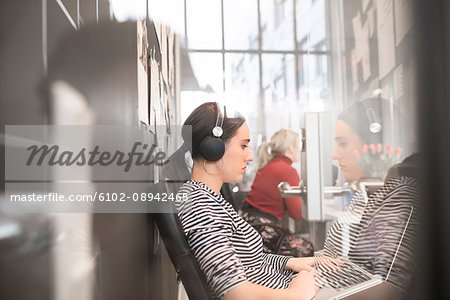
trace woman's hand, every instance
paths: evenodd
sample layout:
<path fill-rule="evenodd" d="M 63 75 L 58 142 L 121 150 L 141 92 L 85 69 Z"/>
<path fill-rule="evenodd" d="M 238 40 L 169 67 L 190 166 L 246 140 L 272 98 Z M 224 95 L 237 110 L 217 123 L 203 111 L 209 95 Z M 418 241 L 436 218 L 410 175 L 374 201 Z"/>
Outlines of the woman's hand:
<path fill-rule="evenodd" d="M 316 294 L 314 269 L 310 271 L 301 271 L 291 282 L 287 289 L 278 289 L 270 288 L 247 281 L 237 285 L 232 288 L 225 293 L 224 298 L 226 300 L 239 300 L 243 299 L 254 300 L 311 300 Z"/>
<path fill-rule="evenodd" d="M 313 269 L 314 263 L 314 257 L 304 257 L 300 258 L 291 258 L 287 261 L 286 265 L 286 269 L 288 269 L 297 272 L 301 272 L 302 270 L 307 271 L 309 271 Z"/>
<path fill-rule="evenodd" d="M 302 271 L 292 280 L 288 289 L 292 292 L 296 299 L 304 300 L 308 300 L 312 299 L 315 295 L 317 291 L 315 287 L 315 283 L 314 270 L 312 267 L 310 271 Z"/>

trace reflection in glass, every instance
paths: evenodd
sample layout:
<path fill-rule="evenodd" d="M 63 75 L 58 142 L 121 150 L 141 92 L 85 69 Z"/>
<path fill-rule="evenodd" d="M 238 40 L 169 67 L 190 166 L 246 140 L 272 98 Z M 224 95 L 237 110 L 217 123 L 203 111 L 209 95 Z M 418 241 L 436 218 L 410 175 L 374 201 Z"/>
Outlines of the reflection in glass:
<path fill-rule="evenodd" d="M 260 1 L 261 22 L 262 44 L 262 48 L 266 50 L 294 50 L 294 35 L 293 30 L 294 26 L 293 21 L 293 5 L 292 0 L 276 0 L 272 1 Z"/>
<path fill-rule="evenodd" d="M 221 11 L 221 4 L 220 0 L 211 0 L 207 1 L 195 0 L 186 0 L 187 21 L 188 47 L 194 49 L 222 49 Z"/>
<path fill-rule="evenodd" d="M 224 2 L 224 23 L 225 45 L 225 49 L 258 49 L 258 31 L 257 8 L 257 2 L 253 0 L 242 1 L 238 0 L 228 0 Z"/>

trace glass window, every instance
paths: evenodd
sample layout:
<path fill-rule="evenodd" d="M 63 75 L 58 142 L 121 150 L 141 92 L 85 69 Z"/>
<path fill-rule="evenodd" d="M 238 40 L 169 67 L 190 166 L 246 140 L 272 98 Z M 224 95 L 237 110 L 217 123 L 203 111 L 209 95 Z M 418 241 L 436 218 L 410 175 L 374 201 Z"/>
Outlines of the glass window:
<path fill-rule="evenodd" d="M 295 87 L 295 56 L 290 54 L 263 54 L 262 58 L 263 70 L 263 89 L 265 90 L 269 89 L 271 92 L 270 98 L 274 101 L 280 101 L 288 99 L 295 99 L 296 94 Z"/>
<path fill-rule="evenodd" d="M 222 102 L 218 98 L 216 94 L 203 91 L 182 91 L 180 94 L 180 116 L 181 124 L 183 123 L 193 110 L 193 109 L 206 102 L 212 102 L 217 101 Z"/>
<path fill-rule="evenodd" d="M 163 24 L 169 25 L 176 33 L 182 35 L 180 36 L 185 36 L 184 21 L 184 0 L 163 0 L 165 1 L 157 0 L 148 0 L 148 11 L 150 18 L 159 22 Z"/>
<path fill-rule="evenodd" d="M 257 0 L 251 0 L 244 1 L 238 0 L 226 0 L 224 3 L 224 23 L 225 45 L 225 49 L 258 49 L 258 30 L 257 7 Z"/>
<path fill-rule="evenodd" d="M 264 95 L 263 110 L 264 114 L 263 118 L 267 121 L 260 130 L 269 138 L 278 128 L 287 128 L 297 130 L 299 125 L 298 119 L 299 113 L 298 101 L 296 100 L 295 77 L 295 56 L 291 54 L 286 55 L 282 54 L 265 54 L 262 56 L 263 78 L 263 91 Z"/>
<path fill-rule="evenodd" d="M 112 0 L 111 3 L 114 16 L 119 22 L 123 22 L 127 20 L 134 20 L 138 18 L 145 18 L 146 12 L 146 0 L 135 0 L 131 1 L 127 0 L 128 1 L 120 0 Z M 78 1 L 73 1 L 76 2 Z"/>
<path fill-rule="evenodd" d="M 303 50 L 326 50 L 326 46 L 325 42 L 326 38 L 326 30 L 325 7 L 324 0 L 318 0 L 314 1 L 310 0 L 296 0 L 296 22 L 297 20 L 296 28 L 298 49 Z"/>
<path fill-rule="evenodd" d="M 192 49 L 222 49 L 222 43 L 221 4 L 220 0 L 210 0 L 206 1 L 196 0 L 186 0 L 186 6 L 187 14 L 186 18 L 187 24 L 187 35 L 188 47 Z"/>
<path fill-rule="evenodd" d="M 262 44 L 262 48 L 266 50 L 294 50 L 294 35 L 293 30 L 294 26 L 293 19 L 293 4 L 292 0 L 276 0 L 272 1 L 260 1 L 261 22 Z"/>
<path fill-rule="evenodd" d="M 246 115 L 253 114 L 258 111 L 259 100 L 258 96 L 259 92 L 259 62 L 258 55 L 248 54 L 237 54 L 231 53 L 225 55 L 225 98 L 227 105 L 234 106 L 234 109 Z"/>
<path fill-rule="evenodd" d="M 299 89 L 299 96 L 300 100 L 303 105 L 303 111 L 325 111 L 328 105 L 328 80 L 327 59 L 327 55 L 316 55 L 306 54 L 299 56 L 298 60 L 299 70 L 298 68 L 300 82 Z"/>
<path fill-rule="evenodd" d="M 189 55 L 191 62 L 194 74 L 198 81 L 199 85 L 201 89 L 207 92 L 214 93 L 223 93 L 223 73 L 222 58 L 222 54 L 218 53 L 190 53 Z"/>

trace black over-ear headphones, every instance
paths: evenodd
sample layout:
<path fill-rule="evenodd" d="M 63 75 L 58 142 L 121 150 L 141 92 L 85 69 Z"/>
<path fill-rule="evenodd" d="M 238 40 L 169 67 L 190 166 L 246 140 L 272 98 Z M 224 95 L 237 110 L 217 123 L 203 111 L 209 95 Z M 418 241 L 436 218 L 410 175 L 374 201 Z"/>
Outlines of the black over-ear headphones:
<path fill-rule="evenodd" d="M 225 150 L 225 144 L 220 138 L 223 134 L 223 130 L 222 128 L 225 116 L 225 107 L 224 110 L 224 114 L 219 127 L 219 119 L 220 113 L 219 108 L 217 114 L 217 118 L 215 126 L 212 131 L 212 136 L 208 136 L 200 143 L 199 150 L 200 153 L 203 158 L 208 161 L 217 161 L 223 157 Z"/>

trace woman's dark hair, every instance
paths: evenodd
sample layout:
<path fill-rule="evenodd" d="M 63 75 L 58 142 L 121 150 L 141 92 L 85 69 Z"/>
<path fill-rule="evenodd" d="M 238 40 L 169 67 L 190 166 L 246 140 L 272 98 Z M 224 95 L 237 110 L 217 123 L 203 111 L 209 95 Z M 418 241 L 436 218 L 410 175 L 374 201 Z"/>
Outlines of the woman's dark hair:
<path fill-rule="evenodd" d="M 344 111 L 338 116 L 338 120 L 341 120 L 351 127 L 354 132 L 359 136 L 364 143 L 371 144 L 383 143 L 383 142 L 390 126 L 389 115 L 390 117 L 389 103 L 387 100 L 380 98 L 369 98 L 356 102 Z M 372 123 L 379 123 L 382 127 L 378 132 L 370 131 Z"/>
<path fill-rule="evenodd" d="M 223 118 L 223 126 L 222 124 L 223 133 L 220 138 L 226 145 L 245 121 L 244 117 L 240 115 L 235 116 L 231 118 L 227 117 L 226 110 L 223 114 L 220 110 L 219 105 L 215 102 L 206 102 L 196 108 L 187 118 L 183 126 L 182 134 L 184 142 L 191 150 L 193 160 L 201 157 L 199 150 L 200 143 L 207 137 L 212 136 L 212 131 L 215 126 L 218 118 L 218 124 L 221 124 Z"/>

